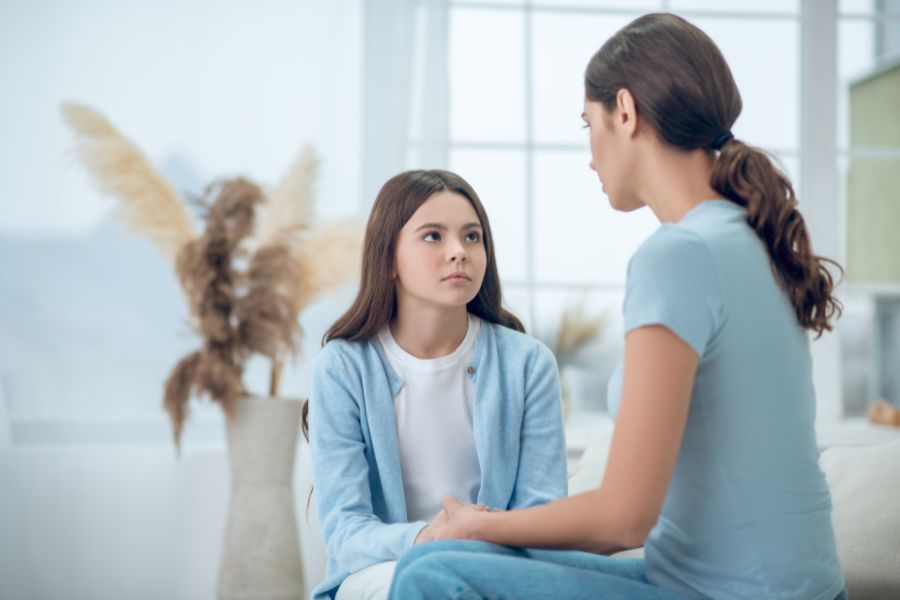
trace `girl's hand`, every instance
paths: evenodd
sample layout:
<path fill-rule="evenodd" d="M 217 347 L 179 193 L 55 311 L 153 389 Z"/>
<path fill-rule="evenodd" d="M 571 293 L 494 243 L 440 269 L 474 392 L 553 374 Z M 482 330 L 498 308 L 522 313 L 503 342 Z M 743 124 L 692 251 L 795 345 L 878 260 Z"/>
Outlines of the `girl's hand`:
<path fill-rule="evenodd" d="M 424 527 L 419 533 L 414 542 L 415 545 L 425 542 L 434 540 L 434 533 L 435 529 L 446 524 L 447 520 L 447 513 L 445 509 L 442 509 L 432 520 L 429 524 Z"/>
<path fill-rule="evenodd" d="M 451 496 L 445 496 L 443 502 L 444 509 L 442 513 L 446 515 L 441 524 L 434 527 L 432 534 L 434 540 L 453 539 L 477 539 L 478 525 L 489 510 L 485 505 L 475 505 L 461 502 Z"/>

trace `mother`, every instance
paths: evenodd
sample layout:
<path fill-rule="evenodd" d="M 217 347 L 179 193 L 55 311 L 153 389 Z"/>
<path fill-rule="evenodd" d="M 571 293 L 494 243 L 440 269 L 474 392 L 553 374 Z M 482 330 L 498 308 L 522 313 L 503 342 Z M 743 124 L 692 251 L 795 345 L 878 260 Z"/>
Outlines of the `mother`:
<path fill-rule="evenodd" d="M 628 212 L 648 205 L 662 224 L 630 260 L 624 305 L 625 361 L 610 383 L 610 402 L 616 425 L 604 480 L 598 489 L 538 507 L 507 512 L 487 512 L 446 499 L 447 521 L 436 537 L 465 539 L 424 544 L 407 554 L 399 564 L 391 594 L 395 598 L 454 597 L 795 598 L 831 600 L 845 595 L 830 519 L 830 494 L 818 465 L 814 426 L 815 406 L 808 333 L 823 334 L 840 311 L 825 260 L 815 255 L 790 182 L 762 152 L 734 138 L 730 131 L 742 108 L 741 97 L 722 54 L 706 34 L 678 16 L 652 13 L 633 21 L 607 41 L 586 66 L 584 119 L 590 130 L 591 164 L 614 208 Z M 603 554 L 644 545 L 646 559 L 613 559 Z"/>

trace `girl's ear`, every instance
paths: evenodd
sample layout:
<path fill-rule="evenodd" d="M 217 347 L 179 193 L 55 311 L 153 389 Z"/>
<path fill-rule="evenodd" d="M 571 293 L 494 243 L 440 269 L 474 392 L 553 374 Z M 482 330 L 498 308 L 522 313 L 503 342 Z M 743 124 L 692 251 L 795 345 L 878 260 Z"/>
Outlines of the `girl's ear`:
<path fill-rule="evenodd" d="M 617 92 L 616 101 L 616 107 L 614 113 L 614 124 L 623 128 L 628 137 L 633 137 L 637 131 L 637 113 L 635 101 L 628 89 L 622 88 Z"/>

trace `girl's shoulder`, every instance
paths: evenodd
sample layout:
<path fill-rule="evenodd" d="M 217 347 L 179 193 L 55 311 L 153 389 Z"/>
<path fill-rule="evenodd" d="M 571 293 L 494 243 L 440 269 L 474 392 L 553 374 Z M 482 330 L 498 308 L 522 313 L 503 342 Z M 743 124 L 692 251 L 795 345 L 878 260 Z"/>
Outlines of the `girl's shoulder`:
<path fill-rule="evenodd" d="M 319 368 L 342 362 L 346 366 L 360 366 L 371 361 L 373 358 L 377 358 L 377 353 L 374 349 L 372 340 L 352 341 L 344 339 L 332 339 L 325 344 L 313 362 L 314 368 Z"/>
<path fill-rule="evenodd" d="M 512 362 L 522 362 L 530 364 L 537 362 L 551 362 L 555 365 L 555 359 L 551 350 L 541 341 L 530 335 L 496 323 L 492 323 L 482 320 L 482 331 L 493 337 L 494 343 L 498 356 L 499 361 L 508 364 Z"/>

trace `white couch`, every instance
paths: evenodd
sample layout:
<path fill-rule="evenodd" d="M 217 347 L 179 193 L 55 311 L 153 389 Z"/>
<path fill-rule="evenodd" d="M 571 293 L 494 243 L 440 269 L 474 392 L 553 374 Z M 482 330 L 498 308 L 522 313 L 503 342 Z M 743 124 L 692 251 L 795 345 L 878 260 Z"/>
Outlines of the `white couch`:
<path fill-rule="evenodd" d="M 850 597 L 854 600 L 900 600 L 900 440 L 866 446 L 835 446 L 822 451 L 820 462 L 832 492 L 834 525 L 840 561 L 843 567 Z M 604 472 L 610 439 L 607 434 L 595 438 L 589 443 L 569 483 L 571 495 L 599 486 Z M 315 577 L 317 568 L 324 567 L 324 552 L 320 541 L 306 540 L 304 546 L 306 552 L 323 552 L 320 556 L 307 554 L 304 559 L 308 564 L 305 570 L 308 576 Z M 620 556 L 640 556 L 643 552 L 639 549 L 620 553 Z"/>
<path fill-rule="evenodd" d="M 847 584 L 849 597 L 853 600 L 900 600 L 900 440 L 865 446 L 835 446 L 825 449 L 820 456 L 820 465 L 826 476 L 832 495 L 833 508 L 832 517 L 839 557 Z M 596 487 L 602 478 L 608 453 L 609 439 L 598 438 L 588 446 L 578 469 L 570 479 L 570 493 L 576 493 Z M 628 556 L 641 555 L 641 550 L 621 553 Z"/>

